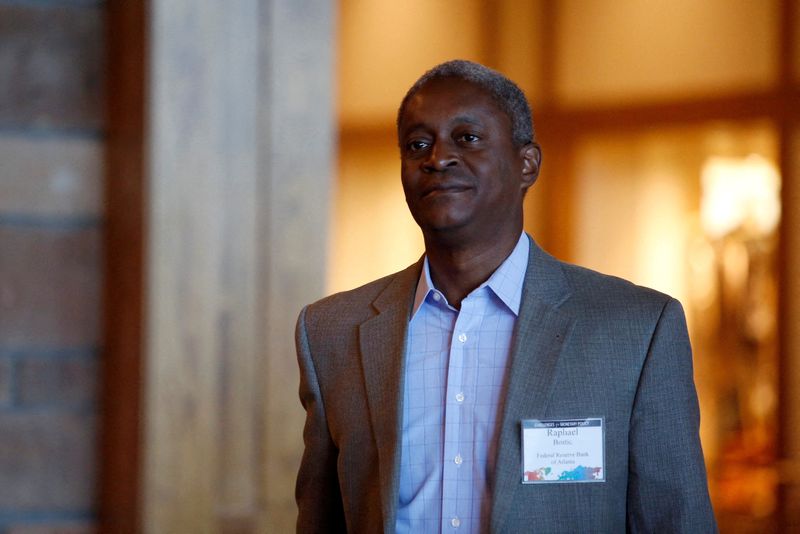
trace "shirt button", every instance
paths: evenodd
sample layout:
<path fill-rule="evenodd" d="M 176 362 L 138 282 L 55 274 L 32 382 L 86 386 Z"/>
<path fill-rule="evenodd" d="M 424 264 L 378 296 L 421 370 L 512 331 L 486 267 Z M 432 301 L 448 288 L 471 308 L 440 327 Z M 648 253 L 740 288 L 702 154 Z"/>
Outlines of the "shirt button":
<path fill-rule="evenodd" d="M 463 462 L 463 460 L 460 454 L 457 454 L 454 459 L 455 464 L 457 465 L 461 465 Z"/>
<path fill-rule="evenodd" d="M 437 302 L 441 300 L 441 296 L 439 293 L 435 293 L 434 291 L 432 298 Z"/>
<path fill-rule="evenodd" d="M 457 517 L 453 517 L 450 522 L 452 526 L 452 527 L 457 528 L 461 525 L 461 522 L 459 518 Z"/>
<path fill-rule="evenodd" d="M 460 392 L 456 394 L 455 398 L 458 403 L 462 403 L 464 401 L 465 397 L 463 393 L 461 392 Z"/>
<path fill-rule="evenodd" d="M 461 333 L 460 335 L 459 333 L 458 339 L 461 343 L 465 343 L 467 340 L 467 336 L 465 333 Z"/>

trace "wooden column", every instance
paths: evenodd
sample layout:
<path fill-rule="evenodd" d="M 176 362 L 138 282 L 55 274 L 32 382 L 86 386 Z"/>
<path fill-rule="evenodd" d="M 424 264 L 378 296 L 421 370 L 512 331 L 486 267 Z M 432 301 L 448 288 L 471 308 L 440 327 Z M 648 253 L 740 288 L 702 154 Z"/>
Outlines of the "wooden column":
<path fill-rule="evenodd" d="M 130 447 L 142 459 L 134 489 L 140 500 L 133 518 L 145 532 L 286 532 L 293 529 L 296 511 L 293 499 L 294 478 L 302 449 L 302 414 L 297 397 L 298 378 L 293 345 L 294 323 L 301 306 L 321 296 L 325 277 L 329 194 L 333 159 L 332 1 L 326 0 L 150 0 L 145 16 L 144 99 L 140 148 L 126 146 L 127 158 L 144 160 L 139 186 L 142 199 L 131 198 L 142 215 L 139 227 L 143 240 L 143 281 L 139 286 L 141 346 L 137 353 L 136 336 L 129 335 L 143 378 L 122 394 L 141 404 L 141 422 L 107 420 L 106 453 L 119 458 L 120 426 L 138 431 L 140 447 Z M 112 378 L 114 365 L 131 356 L 131 344 L 115 343 L 111 328 L 107 361 Z M 114 516 L 114 497 L 132 489 L 115 487 L 106 476 L 104 517 Z M 109 220 L 135 220 L 119 202 L 110 204 Z M 125 242 L 109 242 L 109 258 L 125 251 Z M 137 289 L 117 296 L 136 308 Z M 139 530 L 118 519 L 110 532 Z M 116 280 L 107 281 L 111 293 Z"/>
<path fill-rule="evenodd" d="M 140 497 L 142 404 L 144 262 L 144 216 L 146 197 L 144 173 L 144 159 L 146 14 L 144 2 L 128 2 L 110 1 L 107 7 L 106 39 L 108 52 L 105 205 L 105 241 L 103 323 L 103 351 L 101 381 L 101 409 L 99 471 L 99 532 L 131 534 L 141 532 Z"/>
<path fill-rule="evenodd" d="M 781 310 L 781 375 L 782 383 L 781 408 L 782 463 L 779 469 L 782 483 L 782 525 L 787 531 L 800 525 L 800 445 L 800 231 L 800 145 L 800 123 L 795 123 L 793 132 L 789 132 L 786 173 L 783 177 L 782 213 Z"/>
<path fill-rule="evenodd" d="M 144 502 L 145 532 L 243 532 L 284 531 L 294 523 L 293 480 L 300 452 L 302 415 L 297 402 L 297 375 L 293 347 L 293 325 L 301 305 L 322 295 L 332 146 L 331 7 L 327 1 L 257 0 L 153 0 L 151 17 L 150 190 L 146 358 L 147 365 Z"/>
<path fill-rule="evenodd" d="M 782 171 L 780 273 L 780 306 L 779 310 L 780 354 L 780 377 L 781 391 L 779 407 L 780 418 L 781 460 L 779 465 L 781 528 L 785 532 L 793 531 L 800 526 L 800 411 L 800 230 L 800 148 L 800 117 L 796 104 L 799 97 L 800 79 L 794 65 L 798 64 L 796 41 L 800 36 L 798 25 L 800 5 L 796 0 L 781 0 L 780 57 L 780 88 L 782 96 L 782 110 L 779 125 L 781 135 L 780 166 Z"/>

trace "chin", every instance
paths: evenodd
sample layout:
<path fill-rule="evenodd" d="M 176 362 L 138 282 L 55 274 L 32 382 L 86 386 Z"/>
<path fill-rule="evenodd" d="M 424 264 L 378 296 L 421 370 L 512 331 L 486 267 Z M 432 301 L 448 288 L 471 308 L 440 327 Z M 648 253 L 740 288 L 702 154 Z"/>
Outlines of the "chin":
<path fill-rule="evenodd" d="M 423 224 L 419 225 L 422 231 L 423 235 L 434 239 L 438 241 L 445 241 L 462 242 L 466 241 L 469 233 L 469 226 L 467 222 L 450 220 L 448 221 L 427 221 Z"/>
<path fill-rule="evenodd" d="M 468 223 L 468 218 L 451 216 L 440 214 L 435 215 L 437 216 L 416 216 L 414 217 L 417 223 L 423 231 L 439 232 L 452 230 L 460 228 L 464 226 Z"/>
<path fill-rule="evenodd" d="M 433 231 L 445 231 L 459 228 L 468 224 L 472 219 L 471 213 L 465 212 L 469 210 L 449 209 L 443 209 L 441 205 L 438 208 L 417 210 L 411 214 L 421 229 Z"/>

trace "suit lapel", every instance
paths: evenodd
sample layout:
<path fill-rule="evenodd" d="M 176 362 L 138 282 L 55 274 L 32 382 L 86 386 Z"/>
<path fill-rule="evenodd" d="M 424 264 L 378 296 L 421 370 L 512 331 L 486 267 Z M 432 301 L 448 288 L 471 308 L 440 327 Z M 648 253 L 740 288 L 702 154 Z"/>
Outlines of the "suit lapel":
<path fill-rule="evenodd" d="M 368 404 L 379 460 L 379 479 L 385 532 L 394 532 L 399 486 L 398 470 L 400 457 L 406 335 L 410 311 L 422 263 L 421 261 L 396 275 L 390 283 L 372 304 L 378 314 L 360 325 L 359 338 Z"/>
<path fill-rule="evenodd" d="M 520 421 L 525 418 L 541 417 L 545 414 L 553 385 L 553 380 L 557 363 L 563 344 L 571 329 L 572 317 L 559 310 L 560 305 L 569 298 L 570 291 L 558 261 L 545 253 L 532 241 L 511 355 L 511 365 L 498 442 L 497 460 L 495 465 L 491 520 L 492 532 L 500 532 L 504 521 L 513 503 L 513 498 L 521 483 Z"/>

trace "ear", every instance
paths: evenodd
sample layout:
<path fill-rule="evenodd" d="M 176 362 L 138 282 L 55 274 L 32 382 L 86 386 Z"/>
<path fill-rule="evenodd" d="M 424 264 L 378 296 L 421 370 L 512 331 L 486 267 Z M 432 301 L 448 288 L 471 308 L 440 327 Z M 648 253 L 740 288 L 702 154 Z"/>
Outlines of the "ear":
<path fill-rule="evenodd" d="M 525 145 L 519 149 L 522 160 L 522 181 L 521 185 L 524 192 L 536 182 L 540 171 L 541 161 L 541 148 L 537 143 L 533 142 Z"/>

